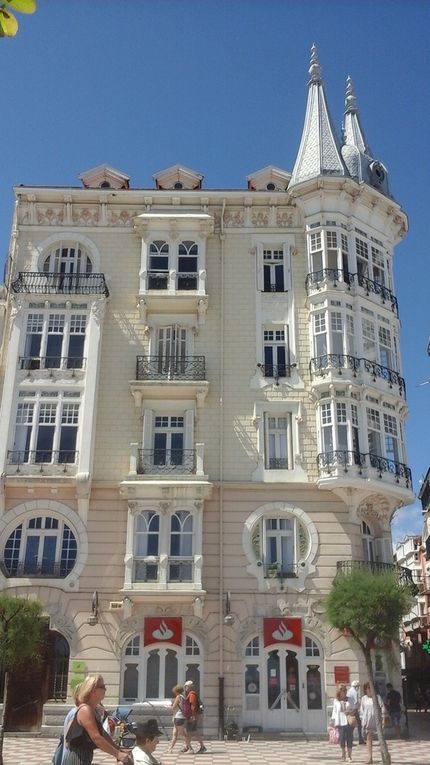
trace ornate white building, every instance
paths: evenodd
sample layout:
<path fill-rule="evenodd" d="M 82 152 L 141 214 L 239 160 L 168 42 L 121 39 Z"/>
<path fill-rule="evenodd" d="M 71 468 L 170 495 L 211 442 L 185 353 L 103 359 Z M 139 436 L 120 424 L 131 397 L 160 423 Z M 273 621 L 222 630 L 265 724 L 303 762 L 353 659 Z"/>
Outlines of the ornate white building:
<path fill-rule="evenodd" d="M 387 169 L 374 158 L 362 129 L 352 83 L 348 77 L 342 141 L 338 140 L 328 108 L 317 55 L 313 47 L 303 136 L 292 173 L 270 166 L 249 175 L 246 189 L 205 190 L 202 175 L 178 165 L 156 173 L 154 189 L 131 188 L 128 176 L 106 165 L 81 174 L 83 188 L 18 187 L 1 314 L 2 327 L 0 447 L 0 584 L 2 591 L 41 598 L 50 621 L 43 677 L 15 678 L 22 705 L 28 699 L 28 727 L 47 726 L 85 672 L 102 671 L 108 687 L 108 703 L 135 705 L 135 709 L 166 708 L 174 683 L 193 677 L 205 702 L 205 733 L 215 735 L 227 719 L 269 731 L 324 731 L 336 680 L 366 676 L 347 638 L 327 626 L 323 601 L 335 576 L 359 560 L 370 566 L 392 564 L 390 520 L 395 509 L 414 500 L 404 444 L 405 388 L 399 349 L 399 317 L 392 270 L 394 248 L 407 231 L 407 218 L 389 191 Z M 389 671 L 378 656 L 381 682 Z"/>

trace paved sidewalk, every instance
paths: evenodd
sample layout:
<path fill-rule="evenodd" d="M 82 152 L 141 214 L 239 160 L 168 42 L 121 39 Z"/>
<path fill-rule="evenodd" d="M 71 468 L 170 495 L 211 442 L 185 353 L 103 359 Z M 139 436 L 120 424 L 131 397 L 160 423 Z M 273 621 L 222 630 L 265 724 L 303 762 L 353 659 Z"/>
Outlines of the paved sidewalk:
<path fill-rule="evenodd" d="M 339 747 L 330 745 L 327 741 L 307 741 L 304 737 L 296 740 L 287 739 L 281 740 L 239 742 L 207 741 L 208 753 L 198 757 L 188 754 L 181 754 L 177 743 L 177 749 L 172 755 L 166 752 L 168 743 L 165 738 L 161 740 L 155 754 L 161 761 L 163 765 L 197 765 L 202 759 L 202 765 L 334 765 L 341 762 Z M 430 714 L 409 713 L 410 734 L 414 737 L 408 740 L 389 740 L 388 745 L 392 760 L 392 765 L 430 765 Z M 4 747 L 4 765 L 50 765 L 52 756 L 56 743 L 56 739 L 33 737 L 6 736 Z M 367 761 L 366 746 L 353 746 L 353 762 L 362 765 Z M 115 765 L 114 759 L 97 751 L 92 765 Z M 375 743 L 373 760 L 376 765 L 381 762 L 378 743 Z"/>

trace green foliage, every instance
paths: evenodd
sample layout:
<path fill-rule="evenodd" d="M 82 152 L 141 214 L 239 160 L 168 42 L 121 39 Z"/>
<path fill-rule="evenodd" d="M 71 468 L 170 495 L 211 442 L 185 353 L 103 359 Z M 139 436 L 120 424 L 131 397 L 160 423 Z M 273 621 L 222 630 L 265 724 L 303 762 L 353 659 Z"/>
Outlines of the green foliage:
<path fill-rule="evenodd" d="M 14 37 L 18 30 L 18 22 L 14 15 L 10 11 L 10 9 L 27 14 L 33 14 L 36 10 L 36 0 L 2 0 L 0 7 L 0 37 Z"/>
<path fill-rule="evenodd" d="M 360 638 L 362 642 L 366 642 L 369 636 L 376 636 L 383 640 L 398 639 L 398 631 L 402 616 L 409 611 L 412 598 L 409 589 L 399 583 L 395 573 L 374 573 L 370 570 L 358 568 L 347 574 L 338 575 L 335 580 L 326 602 L 328 619 L 333 626 L 341 630 L 345 628 L 349 629 L 353 637 Z"/>
<path fill-rule="evenodd" d="M 41 645 L 46 628 L 42 619 L 42 604 L 38 601 L 12 597 L 1 593 L 0 598 L 0 663 L 5 671 L 9 672 L 16 667 L 29 660 L 38 661 L 40 654 Z"/>

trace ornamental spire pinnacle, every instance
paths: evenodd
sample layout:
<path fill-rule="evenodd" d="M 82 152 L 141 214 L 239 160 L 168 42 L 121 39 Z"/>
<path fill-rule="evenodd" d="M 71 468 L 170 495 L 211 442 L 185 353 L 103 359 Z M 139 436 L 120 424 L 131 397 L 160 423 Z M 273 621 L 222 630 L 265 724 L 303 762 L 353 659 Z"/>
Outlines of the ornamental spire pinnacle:
<path fill-rule="evenodd" d="M 310 77 L 308 85 L 308 98 L 305 118 L 301 141 L 289 187 L 315 177 L 322 176 L 348 176 L 341 154 L 340 145 L 327 104 L 316 46 L 312 45 L 309 71 Z"/>

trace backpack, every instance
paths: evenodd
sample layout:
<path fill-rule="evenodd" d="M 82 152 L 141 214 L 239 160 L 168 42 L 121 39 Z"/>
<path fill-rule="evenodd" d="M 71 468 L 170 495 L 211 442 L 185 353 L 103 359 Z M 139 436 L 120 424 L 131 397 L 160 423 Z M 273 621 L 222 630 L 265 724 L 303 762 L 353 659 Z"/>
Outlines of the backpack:
<path fill-rule="evenodd" d="M 184 718 L 189 719 L 191 718 L 192 713 L 191 706 L 189 701 L 186 697 L 181 694 L 180 699 L 179 706 Z"/>
<path fill-rule="evenodd" d="M 52 765 L 61 765 L 62 760 L 63 756 L 64 746 L 64 738 L 63 734 L 61 734 L 58 741 L 57 745 L 52 757 Z"/>

